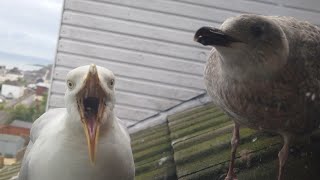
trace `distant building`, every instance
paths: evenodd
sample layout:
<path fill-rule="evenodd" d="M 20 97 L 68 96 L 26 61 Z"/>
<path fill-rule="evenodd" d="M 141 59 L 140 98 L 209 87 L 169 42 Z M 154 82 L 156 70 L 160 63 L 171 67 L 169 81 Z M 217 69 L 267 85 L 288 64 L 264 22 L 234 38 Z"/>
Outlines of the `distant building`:
<path fill-rule="evenodd" d="M 29 136 L 31 127 L 32 127 L 32 123 L 31 122 L 27 122 L 18 120 L 14 120 L 11 124 L 8 124 L 0 125 L 0 134 L 14 135 L 19 136 Z"/>
<path fill-rule="evenodd" d="M 16 99 L 22 96 L 23 96 L 24 92 L 24 87 L 22 86 L 20 86 L 10 82 L 11 83 L 7 82 L 9 83 L 2 84 L 1 92 L 1 96 L 2 95 L 7 98 L 10 99 Z"/>
<path fill-rule="evenodd" d="M 5 156 L 10 156 L 14 157 L 19 150 L 23 147 L 25 143 L 25 139 L 19 136 L 10 135 L 6 134 L 0 134 L 0 153 L 4 155 Z"/>
<path fill-rule="evenodd" d="M 11 135 L 18 136 L 22 135 L 29 136 L 30 132 L 30 129 L 26 128 L 19 127 L 15 127 L 10 125 L 1 125 L 0 128 L 0 135 L 3 134 L 7 134 Z"/>
<path fill-rule="evenodd" d="M 4 155 L 15 156 L 19 150 L 24 147 L 29 140 L 30 132 L 31 126 L 32 128 L 32 123 L 18 120 L 14 120 L 11 124 L 8 124 L 0 125 L 0 153 Z"/>
<path fill-rule="evenodd" d="M 36 95 L 38 96 L 42 96 L 48 93 L 48 92 L 50 85 L 51 84 L 40 82 L 36 84 Z"/>

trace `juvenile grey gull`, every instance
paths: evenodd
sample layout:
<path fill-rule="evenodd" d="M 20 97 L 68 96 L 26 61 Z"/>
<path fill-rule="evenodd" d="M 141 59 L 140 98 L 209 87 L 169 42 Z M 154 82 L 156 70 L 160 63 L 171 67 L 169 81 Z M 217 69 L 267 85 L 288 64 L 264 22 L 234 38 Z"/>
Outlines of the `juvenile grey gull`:
<path fill-rule="evenodd" d="M 284 169 L 288 155 L 289 147 L 295 137 L 308 135 L 319 126 L 320 108 L 320 28 L 309 23 L 297 20 L 291 17 L 287 17 L 252 15 L 242 15 L 225 20 L 220 28 L 202 27 L 195 33 L 194 40 L 204 45 L 215 46 L 209 56 L 204 74 L 207 91 L 217 105 L 233 118 L 235 124 L 231 141 L 231 160 L 226 180 L 237 179 L 233 170 L 237 147 L 239 143 L 239 126 L 243 125 L 254 129 L 279 133 L 283 138 L 284 144 L 278 155 L 279 159 L 279 165 L 278 180 L 284 179 Z"/>
<path fill-rule="evenodd" d="M 67 89 L 65 95 L 65 102 L 66 108 L 58 108 L 50 110 L 37 119 L 33 125 L 31 131 L 31 138 L 27 148 L 19 175 L 19 180 L 121 180 L 133 180 L 135 174 L 133 158 L 130 143 L 130 138 L 126 129 L 115 115 L 113 110 L 114 108 L 115 98 L 114 94 L 115 76 L 110 70 L 93 64 L 89 66 L 82 66 L 72 70 L 66 75 L 66 83 Z"/>

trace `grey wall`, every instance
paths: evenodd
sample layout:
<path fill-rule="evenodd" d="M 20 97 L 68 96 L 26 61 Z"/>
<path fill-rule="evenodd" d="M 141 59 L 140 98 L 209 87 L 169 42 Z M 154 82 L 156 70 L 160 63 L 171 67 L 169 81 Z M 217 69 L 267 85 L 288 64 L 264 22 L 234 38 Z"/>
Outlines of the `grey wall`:
<path fill-rule="evenodd" d="M 248 0 L 65 0 L 55 66 L 53 71 L 54 75 L 49 98 L 49 108 L 64 107 L 63 94 L 65 90 L 64 77 L 69 70 L 78 66 L 92 63 L 109 68 L 116 74 L 117 104 L 116 109 L 118 117 L 126 121 L 127 125 L 132 125 L 149 118 L 191 99 L 205 93 L 202 76 L 205 60 L 210 48 L 205 48 L 193 42 L 193 34 L 200 26 L 219 26 L 226 18 L 243 13 L 256 13 L 270 15 L 285 15 L 292 16 L 315 23 L 320 25 L 320 1 L 316 0 L 262 0 L 258 1 Z"/>

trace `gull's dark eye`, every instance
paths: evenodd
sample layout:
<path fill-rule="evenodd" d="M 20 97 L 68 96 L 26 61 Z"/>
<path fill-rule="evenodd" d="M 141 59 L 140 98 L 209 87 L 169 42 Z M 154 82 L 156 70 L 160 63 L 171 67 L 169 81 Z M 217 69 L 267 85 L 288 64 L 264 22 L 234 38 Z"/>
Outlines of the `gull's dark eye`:
<path fill-rule="evenodd" d="M 250 31 L 251 29 L 251 33 L 252 33 L 254 37 L 259 37 L 263 34 L 264 30 L 264 26 L 260 24 L 256 24 L 252 26 L 251 25 Z"/>
<path fill-rule="evenodd" d="M 72 81 L 68 80 L 67 83 L 67 85 L 70 90 L 74 88 L 74 84 L 75 85 Z"/>
<path fill-rule="evenodd" d="M 110 81 L 110 85 L 113 86 L 114 84 L 114 79 L 111 79 Z"/>

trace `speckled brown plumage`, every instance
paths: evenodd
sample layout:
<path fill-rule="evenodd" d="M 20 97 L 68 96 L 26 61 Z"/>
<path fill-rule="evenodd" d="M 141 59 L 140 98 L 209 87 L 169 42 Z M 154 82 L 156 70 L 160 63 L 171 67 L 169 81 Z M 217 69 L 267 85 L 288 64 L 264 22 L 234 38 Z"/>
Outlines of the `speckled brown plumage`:
<path fill-rule="evenodd" d="M 284 136 L 284 146 L 279 153 L 280 166 L 278 179 L 283 179 L 283 168 L 288 155 L 288 147 L 293 137 L 302 134 L 308 134 L 319 127 L 320 108 L 320 29 L 310 23 L 299 21 L 290 17 L 261 16 L 253 15 L 244 15 L 226 20 L 219 29 L 206 27 L 199 29 L 195 36 L 195 40 L 205 45 L 211 45 L 216 47 L 211 52 L 205 70 L 205 83 L 209 94 L 213 99 L 215 103 L 234 119 L 236 126 L 241 125 L 260 130 L 276 132 Z M 232 141 L 233 151 L 235 151 L 240 136 L 235 133 Z M 226 179 L 234 179 L 235 175 L 232 170 L 234 157 L 232 157 L 230 170 Z M 231 40 L 227 42 L 219 40 L 226 37 Z"/>

